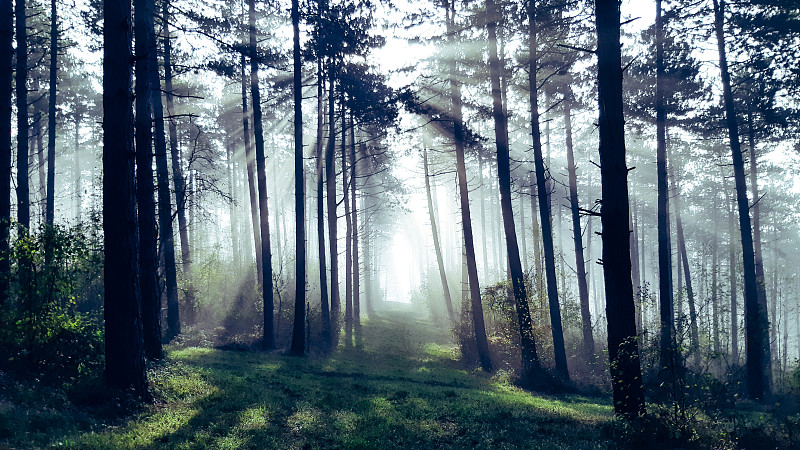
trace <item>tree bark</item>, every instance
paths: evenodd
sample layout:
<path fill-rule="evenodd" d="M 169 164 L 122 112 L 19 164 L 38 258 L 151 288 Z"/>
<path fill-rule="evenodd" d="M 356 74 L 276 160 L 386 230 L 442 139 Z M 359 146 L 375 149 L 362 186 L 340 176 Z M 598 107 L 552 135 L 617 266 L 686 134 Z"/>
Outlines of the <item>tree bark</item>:
<path fill-rule="evenodd" d="M 348 178 L 347 151 L 347 111 L 345 105 L 344 93 L 342 93 L 341 102 L 341 117 L 342 129 L 340 151 L 341 151 L 342 189 L 345 214 L 345 333 L 346 337 L 345 344 L 349 347 L 352 343 L 352 238 L 352 227 L 350 203 Z"/>
<path fill-rule="evenodd" d="M 564 107 L 567 157 L 568 161 L 569 183 L 570 201 L 572 217 L 573 235 L 581 314 L 582 324 L 584 356 L 588 362 L 594 361 L 594 343 L 589 302 L 589 296 L 585 264 L 581 222 L 577 186 L 577 176 L 573 148 L 571 114 L 572 91 L 568 86 L 564 101 Z"/>
<path fill-rule="evenodd" d="M 324 225 L 325 218 L 323 209 L 324 205 L 323 192 L 323 166 L 325 159 L 323 152 L 323 90 L 324 79 L 323 77 L 321 60 L 317 61 L 317 91 L 318 101 L 317 110 L 316 173 L 316 191 L 317 235 L 320 287 L 320 295 L 323 337 L 325 348 L 329 349 L 332 343 L 330 310 L 329 306 L 327 276 Z"/>
<path fill-rule="evenodd" d="M 634 314 L 628 221 L 629 203 L 627 184 L 628 169 L 625 162 L 625 151 L 620 38 L 620 3 L 616 0 L 597 0 L 595 4 L 597 35 L 599 130 L 600 143 L 599 148 L 602 185 L 602 204 L 601 213 L 603 248 L 602 254 L 607 305 L 606 309 L 609 353 L 614 405 L 616 414 L 632 417 L 644 413 L 644 399 Z"/>
<path fill-rule="evenodd" d="M 333 67 L 328 67 L 329 88 L 328 97 L 329 135 L 325 157 L 326 185 L 329 242 L 330 250 L 330 272 L 331 280 L 330 284 L 331 318 L 331 345 L 335 347 L 338 343 L 340 326 L 339 268 L 338 266 L 337 209 L 336 191 L 335 144 L 336 133 L 335 128 L 335 77 L 333 73 Z"/>
<path fill-rule="evenodd" d="M 131 8 L 129 0 L 104 0 L 103 111 L 103 219 L 105 259 L 104 269 L 105 369 L 105 380 L 113 387 L 126 390 L 131 389 L 139 397 L 147 397 L 141 314 L 137 240 L 137 224 L 134 181 L 133 118 L 131 104 L 131 22 Z"/>
<path fill-rule="evenodd" d="M 47 186 L 45 206 L 45 224 L 53 227 L 54 219 L 55 165 L 56 114 L 57 76 L 58 37 L 57 14 L 56 0 L 51 0 L 50 49 L 49 93 L 48 98 L 48 139 L 47 162 Z M 52 245 L 47 245 L 45 259 L 49 261 L 52 256 Z"/>
<path fill-rule="evenodd" d="M 167 310 L 167 329 L 166 336 L 168 340 L 180 334 L 181 329 L 180 324 L 175 249 L 167 156 L 167 148 L 165 132 L 165 123 L 156 51 L 150 51 L 151 94 L 155 129 L 155 153 L 157 180 L 158 206 L 158 220 L 161 250 L 163 254 Z M 150 44 L 152 49 L 156 49 L 155 35 L 154 31 L 149 35 L 152 40 Z"/>
<path fill-rule="evenodd" d="M 530 95 L 531 125 L 540 217 L 542 228 L 542 237 L 545 261 L 545 270 L 550 318 L 553 341 L 556 370 L 563 378 L 569 378 L 563 333 L 556 274 L 553 234 L 549 196 L 549 187 L 546 181 L 549 175 L 545 173 L 539 124 L 537 71 L 539 63 L 537 53 L 537 21 L 535 15 L 535 5 L 532 0 L 528 8 L 529 30 L 529 77 L 528 82 Z"/>
<path fill-rule="evenodd" d="M 766 280 L 763 265 L 763 258 L 760 219 L 760 199 L 758 186 L 757 169 L 757 159 L 755 145 L 755 131 L 753 125 L 753 119 L 749 103 L 748 105 L 748 141 L 750 153 L 749 167 L 750 175 L 750 187 L 753 205 L 751 207 L 752 213 L 753 237 L 756 281 L 757 283 L 757 291 L 759 304 L 764 306 L 765 310 L 765 314 L 770 314 L 771 318 L 770 323 L 775 323 L 773 308 L 766 309 L 767 302 L 766 293 Z M 768 326 L 768 338 L 771 344 L 769 349 L 767 367 L 771 368 L 771 354 L 774 347 L 774 326 Z M 771 384 L 771 369 L 767 373 L 768 378 L 767 385 Z"/>
<path fill-rule="evenodd" d="M 360 306 L 360 276 L 358 238 L 358 227 L 357 198 L 356 194 L 357 188 L 356 183 L 358 179 L 357 172 L 358 163 L 356 150 L 355 131 L 355 122 L 351 110 L 350 143 L 351 141 L 350 154 L 351 166 L 350 189 L 352 232 L 352 252 L 353 264 L 352 268 L 353 284 L 352 302 L 353 306 L 353 324 L 355 328 L 357 345 L 361 337 Z"/>
<path fill-rule="evenodd" d="M 0 5 L 0 178 L 0 307 L 5 307 L 9 297 L 10 278 L 11 272 L 9 256 L 9 245 L 11 214 L 11 198 L 12 128 L 12 96 L 13 90 L 12 81 L 14 51 L 12 46 L 13 38 L 13 22 L 14 12 L 11 0 L 4 0 Z"/>
<path fill-rule="evenodd" d="M 660 332 L 660 362 L 661 370 L 665 373 L 673 373 L 676 364 L 675 355 L 674 307 L 669 212 L 668 200 L 669 196 L 667 174 L 665 83 L 663 20 L 662 13 L 662 0 L 656 0 L 656 126 L 657 156 L 658 246 Z"/>
<path fill-rule="evenodd" d="M 275 348 L 274 323 L 274 305 L 273 278 L 270 236 L 268 214 L 268 195 L 266 177 L 266 167 L 263 129 L 258 70 L 258 56 L 255 19 L 255 0 L 249 0 L 249 36 L 251 97 L 253 104 L 253 120 L 255 140 L 258 197 L 259 203 L 259 220 L 261 235 L 261 251 L 263 272 L 261 281 L 262 295 L 264 304 L 263 313 L 263 331 L 262 350 L 270 350 Z"/>
<path fill-rule="evenodd" d="M 764 279 L 758 277 L 756 266 L 744 168 L 744 164 L 738 134 L 738 125 L 733 98 L 728 67 L 724 36 L 724 1 L 713 0 L 715 21 L 715 31 L 717 39 L 725 112 L 733 163 L 735 186 L 739 216 L 739 223 L 743 252 L 743 261 L 746 346 L 746 372 L 748 396 L 752 399 L 762 399 L 770 393 L 770 355 L 767 310 L 766 305 L 760 299 L 766 300 L 765 295 L 760 295 L 758 290 L 764 290 Z"/>
<path fill-rule="evenodd" d="M 739 330 L 739 320 L 737 296 L 737 257 L 735 247 L 735 231 L 734 206 L 731 197 L 726 193 L 730 192 L 726 183 L 723 183 L 723 190 L 726 194 L 728 205 L 729 239 L 729 268 L 731 331 L 731 358 L 733 366 L 738 366 L 739 362 L 739 338 L 738 334 Z"/>
<path fill-rule="evenodd" d="M 296 355 L 303 355 L 305 347 L 305 313 L 306 291 L 306 253 L 305 220 L 305 177 L 303 167 L 303 125 L 302 102 L 302 73 L 301 50 L 299 36 L 300 13 L 299 8 L 299 0 L 292 0 L 291 13 L 293 32 L 293 84 L 294 106 L 294 142 L 295 146 L 294 165 L 295 191 L 295 250 L 296 268 L 295 281 L 296 285 L 293 333 L 290 351 Z"/>
<path fill-rule="evenodd" d="M 28 60 L 27 25 L 26 0 L 16 0 L 15 6 L 16 44 L 16 75 L 17 131 L 17 184 L 16 188 L 17 202 L 17 221 L 22 228 L 22 233 L 27 233 L 30 227 L 29 161 L 28 156 L 29 151 L 28 92 L 27 88 Z"/>
<path fill-rule="evenodd" d="M 439 240 L 437 227 L 433 205 L 430 185 L 427 148 L 423 148 L 423 159 L 426 191 L 428 207 L 435 252 L 442 286 L 445 303 L 447 310 L 449 319 L 451 323 L 455 323 L 455 316 L 449 289 L 441 250 Z"/>
<path fill-rule="evenodd" d="M 151 43 L 154 42 L 152 21 L 153 7 L 149 0 L 134 0 L 135 58 L 136 79 L 135 83 L 136 115 L 135 119 L 136 169 L 136 198 L 138 210 L 139 256 L 139 267 L 143 331 L 144 335 L 145 356 L 149 359 L 160 359 L 162 355 L 160 313 L 161 315 L 161 299 L 158 280 L 158 260 L 156 222 L 155 218 L 152 135 L 151 96 L 150 87 L 151 71 Z"/>
<path fill-rule="evenodd" d="M 483 370 L 488 372 L 492 370 L 485 327 L 475 255 L 473 234 L 469 202 L 464 150 L 464 135 L 462 117 L 462 102 L 460 85 L 457 78 L 455 58 L 449 62 L 449 80 L 450 88 L 451 112 L 453 119 L 453 133 L 455 146 L 461 217 L 469 286 L 471 311 L 472 319 L 480 363 Z M 447 15 L 447 25 L 450 43 L 455 44 L 455 0 L 445 3 Z"/>

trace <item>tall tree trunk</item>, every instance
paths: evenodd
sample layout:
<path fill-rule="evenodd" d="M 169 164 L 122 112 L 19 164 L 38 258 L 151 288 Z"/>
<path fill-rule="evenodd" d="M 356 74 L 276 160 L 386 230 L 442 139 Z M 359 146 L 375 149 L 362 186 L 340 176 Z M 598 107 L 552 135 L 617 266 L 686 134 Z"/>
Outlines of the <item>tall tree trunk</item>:
<path fill-rule="evenodd" d="M 151 53 L 154 49 L 150 44 L 154 42 L 152 21 L 153 7 L 149 0 L 134 0 L 135 63 L 136 76 L 135 81 L 135 95 L 136 193 L 136 200 L 138 209 L 139 257 L 139 267 L 142 319 L 144 338 L 145 356 L 149 359 L 158 359 L 162 357 L 160 316 L 161 312 L 161 298 L 158 283 L 158 257 L 154 197 L 151 105 L 150 80 L 151 76 Z"/>
<path fill-rule="evenodd" d="M 638 203 L 632 194 L 631 202 L 632 206 L 632 212 L 629 218 L 629 225 L 633 231 L 630 235 L 631 245 L 632 278 L 634 293 L 635 315 L 637 334 L 641 334 L 643 330 L 641 302 L 642 304 L 642 284 L 640 280 L 639 257 L 639 243 L 638 239 L 639 235 L 638 228 L 639 224 L 638 217 Z"/>
<path fill-rule="evenodd" d="M 488 17 L 487 23 L 489 42 L 489 62 L 492 91 L 498 170 L 498 181 L 501 198 L 502 216 L 508 257 L 507 262 L 512 284 L 521 342 L 522 369 L 521 374 L 525 383 L 530 384 L 539 374 L 540 364 L 536 350 L 532 323 L 529 308 L 528 299 L 517 241 L 512 205 L 507 115 L 504 111 L 500 78 L 502 70 L 497 54 L 497 39 L 496 32 L 497 22 L 503 18 L 494 0 L 488 0 L 486 4 Z M 567 378 L 566 364 L 563 365 L 563 373 Z"/>
<path fill-rule="evenodd" d="M 3 0 L 0 4 L 0 308 L 5 307 L 9 297 L 10 275 L 9 244 L 11 213 L 11 178 L 12 142 L 11 138 L 12 128 L 12 96 L 13 90 L 12 83 L 13 61 L 14 50 L 12 46 L 13 36 L 13 5 L 11 0 Z"/>
<path fill-rule="evenodd" d="M 134 162 L 131 78 L 131 9 L 129 0 L 104 0 L 103 111 L 103 219 L 105 259 L 104 269 L 105 369 L 105 378 L 110 385 L 123 390 L 131 389 L 138 397 L 147 397 L 139 282 L 137 238 L 137 224 L 134 181 Z M 24 24 L 24 7 L 22 13 L 23 20 L 17 23 Z"/>
<path fill-rule="evenodd" d="M 673 200 L 676 218 L 676 233 L 678 249 L 683 266 L 683 271 L 686 284 L 688 305 L 689 309 L 690 335 L 690 353 L 694 354 L 696 360 L 698 356 L 697 353 L 699 346 L 699 333 L 697 319 L 697 315 L 692 280 L 690 272 L 688 256 L 681 218 L 680 197 L 680 188 L 676 181 L 673 162 L 669 167 L 669 174 L 674 192 Z"/>
<path fill-rule="evenodd" d="M 270 236 L 268 214 L 268 196 L 266 180 L 266 167 L 263 129 L 258 70 L 258 58 L 255 18 L 255 0 L 249 0 L 249 36 L 251 97 L 253 104 L 253 120 L 255 140 L 257 179 L 261 238 L 261 251 L 263 271 L 261 282 L 263 305 L 263 334 L 262 349 L 270 350 L 275 347 L 274 324 L 274 305 L 273 278 Z"/>
<path fill-rule="evenodd" d="M 550 317 L 556 367 L 557 372 L 565 378 L 569 378 L 558 294 L 552 224 L 549 197 L 549 187 L 546 181 L 548 176 L 545 171 L 539 127 L 538 97 L 537 92 L 538 48 L 537 38 L 538 32 L 535 5 L 532 0 L 528 8 L 529 30 L 529 75 L 528 84 L 530 93 L 529 98 L 531 114 L 531 126 L 540 216 L 542 227 L 542 237 L 545 261 L 545 270 Z"/>
<path fill-rule="evenodd" d="M 22 233 L 27 233 L 30 227 L 29 163 L 28 156 L 29 151 L 28 92 L 27 88 L 28 60 L 27 25 L 26 0 L 15 0 L 16 32 L 16 73 L 17 131 L 17 184 L 16 188 L 17 200 L 17 222 L 22 226 Z"/>
<path fill-rule="evenodd" d="M 751 207 L 752 213 L 753 237 L 756 281 L 758 287 L 757 291 L 759 304 L 766 308 L 767 303 L 766 292 L 766 280 L 763 265 L 763 258 L 760 219 L 760 199 L 758 186 L 757 169 L 757 159 L 755 145 L 755 131 L 753 125 L 753 118 L 749 103 L 748 105 L 747 117 L 748 131 L 748 141 L 750 153 L 749 167 L 750 175 L 750 187 L 753 205 Z M 771 369 L 771 353 L 774 348 L 774 326 L 768 326 L 768 337 L 771 344 L 769 349 L 770 356 L 765 364 Z M 772 319 L 769 322 L 775 324 L 773 308 L 765 309 L 765 314 L 769 313 Z M 768 370 L 767 374 L 768 378 L 767 385 L 771 384 L 771 370 Z"/>
<path fill-rule="evenodd" d="M 324 82 L 321 59 L 317 63 L 317 94 L 318 98 L 317 115 L 316 166 L 316 207 L 318 256 L 319 268 L 321 312 L 322 318 L 322 329 L 325 348 L 329 349 L 332 344 L 330 311 L 329 307 L 324 228 L 325 217 L 323 209 L 324 205 L 323 192 L 323 166 L 325 158 L 323 151 L 323 117 L 324 113 L 323 102 L 323 86 Z"/>
<path fill-rule="evenodd" d="M 725 112 L 733 163 L 735 185 L 739 215 L 739 223 L 743 252 L 743 260 L 746 343 L 746 372 L 748 395 L 751 399 L 761 399 L 769 393 L 770 373 L 770 355 L 767 311 L 766 304 L 760 300 L 765 298 L 765 294 L 759 294 L 759 290 L 765 290 L 763 277 L 759 278 L 756 268 L 752 231 L 750 219 L 743 159 L 739 140 L 737 120 L 730 81 L 724 37 L 724 1 L 713 0 L 715 20 L 715 30 L 717 39 Z"/>
<path fill-rule="evenodd" d="M 589 297 L 585 264 L 581 222 L 577 186 L 577 176 L 574 158 L 572 134 L 571 112 L 572 92 L 568 86 L 564 101 L 564 108 L 566 139 L 566 145 L 568 164 L 570 201 L 572 216 L 573 235 L 581 314 L 582 324 L 584 356 L 587 362 L 592 362 L 594 358 L 594 344 L 589 303 Z"/>
<path fill-rule="evenodd" d="M 296 284 L 293 334 L 290 352 L 296 355 L 303 355 L 305 347 L 305 313 L 306 291 L 306 255 L 305 212 L 305 177 L 303 167 L 303 125 L 302 102 L 302 73 L 301 50 L 299 36 L 299 25 L 300 21 L 299 0 L 292 0 L 291 15 L 293 30 L 293 84 L 294 106 L 294 142 L 295 146 L 294 165 L 295 191 L 295 249 L 296 269 L 295 280 Z"/>
<path fill-rule="evenodd" d="M 608 335 L 608 346 L 615 413 L 627 416 L 636 416 L 644 412 L 644 399 L 635 323 L 628 227 L 629 203 L 627 184 L 628 169 L 625 162 L 625 153 L 620 36 L 620 3 L 616 0 L 596 0 L 595 7 L 597 38 L 599 125 L 600 144 L 599 148 L 602 185 L 602 204 L 601 213 L 603 248 L 602 255 L 607 306 L 606 311 Z"/>
<path fill-rule="evenodd" d="M 164 38 L 163 44 L 164 52 L 163 62 L 165 75 L 164 80 L 164 86 L 166 98 L 167 115 L 169 119 L 168 131 L 173 177 L 173 182 L 176 200 L 176 211 L 178 220 L 182 262 L 184 277 L 191 283 L 192 276 L 191 253 L 189 242 L 186 205 L 187 197 L 186 186 L 178 143 L 177 128 L 173 97 L 173 89 L 171 55 L 171 40 L 169 24 L 170 20 L 169 11 L 169 1 L 164 1 L 162 7 L 162 19 Z M 194 294 L 191 287 L 185 296 L 187 297 Z M 187 303 L 193 303 L 193 298 L 187 298 Z"/>
<path fill-rule="evenodd" d="M 47 184 L 45 214 L 45 224 L 52 227 L 54 221 L 55 162 L 56 115 L 57 69 L 58 43 L 58 33 L 56 0 L 51 0 L 50 51 L 49 87 L 48 104 L 48 140 L 47 163 Z M 50 260 L 52 256 L 52 245 L 47 245 L 45 259 Z"/>
<path fill-rule="evenodd" d="M 537 212 L 537 194 L 536 181 L 532 170 L 529 174 L 529 182 L 531 193 L 531 203 L 532 233 L 534 252 L 534 283 L 536 295 L 539 299 L 543 299 L 543 282 L 541 262 L 542 262 L 541 249 L 540 228 L 538 223 Z"/>
<path fill-rule="evenodd" d="M 360 309 L 360 276 L 358 238 L 358 222 L 356 188 L 358 163 L 356 158 L 355 123 L 351 110 L 350 125 L 350 156 L 351 164 L 350 189 L 352 232 L 352 251 L 353 265 L 352 269 L 353 283 L 353 296 L 352 300 L 353 308 L 353 323 L 355 328 L 357 343 L 361 336 Z M 363 151 L 363 142 L 362 145 L 362 153 Z"/>
<path fill-rule="evenodd" d="M 442 256 L 439 240 L 437 227 L 432 199 L 430 184 L 427 148 L 423 148 L 423 153 L 424 173 L 428 207 L 435 252 L 442 286 L 445 303 L 447 310 L 449 319 L 451 323 L 455 323 L 455 316 L 446 276 L 446 272 Z"/>
<path fill-rule="evenodd" d="M 238 233 L 237 212 L 235 208 L 235 203 L 236 195 L 233 175 L 235 171 L 234 161 L 231 154 L 235 151 L 233 141 L 229 139 L 225 146 L 226 150 L 226 170 L 228 193 L 227 193 L 231 200 L 228 202 L 229 212 L 231 240 L 231 248 L 234 270 L 238 271 L 241 266 L 238 238 Z M 159 203 L 161 198 L 159 195 Z"/>
<path fill-rule="evenodd" d="M 339 269 L 338 265 L 337 210 L 336 190 L 335 141 L 336 134 L 335 129 L 335 77 L 331 61 L 329 69 L 328 116 L 329 136 L 325 155 L 326 187 L 330 260 L 331 266 L 330 270 L 331 280 L 330 290 L 331 312 L 331 346 L 338 345 L 340 325 Z"/>
<path fill-rule="evenodd" d="M 675 368 L 675 358 L 674 305 L 673 290 L 669 212 L 668 200 L 669 196 L 667 174 L 666 125 L 664 47 L 664 37 L 662 11 L 662 0 L 656 0 L 656 126 L 657 154 L 658 250 L 660 330 L 660 367 L 666 373 L 673 373 Z"/>
<path fill-rule="evenodd" d="M 488 257 L 489 249 L 487 245 L 486 213 L 485 199 L 486 195 L 484 183 L 483 168 L 483 158 L 480 151 L 478 152 L 479 174 L 479 192 L 481 208 L 481 228 L 482 250 L 484 278 L 484 282 L 488 283 L 489 277 L 489 270 Z"/>
<path fill-rule="evenodd" d="M 718 355 L 721 353 L 719 322 L 720 318 L 718 302 L 718 275 L 717 256 L 718 244 L 716 235 L 713 235 L 711 244 L 712 260 L 711 270 L 712 270 L 711 294 L 712 306 L 712 332 L 713 352 Z M 717 223 L 716 210 L 716 205 L 711 205 L 714 210 L 713 217 L 714 223 Z"/>
<path fill-rule="evenodd" d="M 166 338 L 170 339 L 180 334 L 181 329 L 180 324 L 178 296 L 175 249 L 167 156 L 167 148 L 165 132 L 165 124 L 160 82 L 157 61 L 157 55 L 155 51 L 150 52 L 151 93 L 155 133 L 155 153 L 157 180 L 158 206 L 158 221 L 160 237 L 160 244 L 164 260 L 164 272 L 166 284 L 167 322 Z M 156 49 L 155 34 L 154 32 L 148 36 L 153 39 L 150 43 L 152 49 Z"/>
<path fill-rule="evenodd" d="M 734 366 L 738 366 L 739 362 L 739 320 L 737 296 L 737 262 L 735 232 L 734 206 L 730 195 L 727 195 L 730 191 L 723 177 L 723 191 L 726 195 L 728 206 L 729 238 L 729 282 L 730 286 L 731 342 L 731 361 Z"/>
<path fill-rule="evenodd" d="M 251 142 L 250 123 L 250 114 L 248 108 L 246 64 L 245 55 L 243 52 L 240 59 L 241 68 L 242 117 L 244 144 L 250 208 L 250 216 L 253 233 L 253 239 L 255 251 L 257 275 L 257 280 L 263 279 L 263 270 L 261 252 L 261 237 L 259 223 L 258 198 L 256 193 L 255 170 L 255 157 Z"/>
<path fill-rule="evenodd" d="M 342 93 L 341 100 L 341 123 L 342 129 L 340 151 L 341 149 L 342 185 L 343 200 L 345 213 L 345 333 L 346 337 L 345 344 L 349 347 L 352 343 L 352 238 L 352 226 L 350 204 L 348 178 L 347 151 L 347 141 L 346 137 L 347 131 L 347 111 L 345 105 L 344 93 Z"/>
<path fill-rule="evenodd" d="M 464 134 L 462 118 L 462 106 L 461 89 L 457 78 L 455 58 L 449 62 L 449 75 L 451 110 L 453 121 L 453 133 L 455 146 L 461 218 L 469 287 L 471 312 L 479 360 L 483 370 L 488 372 L 492 370 L 492 365 L 489 352 L 482 306 L 475 254 L 473 232 L 470 211 L 464 151 Z M 447 17 L 447 26 L 450 43 L 455 45 L 455 0 L 445 2 Z"/>

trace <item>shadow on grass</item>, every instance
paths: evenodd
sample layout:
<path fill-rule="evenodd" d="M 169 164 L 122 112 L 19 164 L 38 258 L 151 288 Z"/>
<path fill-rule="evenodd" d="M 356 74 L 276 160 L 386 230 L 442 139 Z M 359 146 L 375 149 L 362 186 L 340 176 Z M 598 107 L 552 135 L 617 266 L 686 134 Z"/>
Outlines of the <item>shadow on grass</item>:
<path fill-rule="evenodd" d="M 486 374 L 463 370 L 447 340 L 450 332 L 410 313 L 394 311 L 363 324 L 363 347 L 341 347 L 327 357 L 292 358 L 284 355 L 191 348 L 171 351 L 167 362 L 152 373 L 153 386 L 162 403 L 119 428 L 108 429 L 99 434 L 76 435 L 65 443 L 76 448 L 491 448 L 594 448 L 608 446 L 598 425 L 611 419 L 610 405 L 579 397 L 539 398 Z"/>

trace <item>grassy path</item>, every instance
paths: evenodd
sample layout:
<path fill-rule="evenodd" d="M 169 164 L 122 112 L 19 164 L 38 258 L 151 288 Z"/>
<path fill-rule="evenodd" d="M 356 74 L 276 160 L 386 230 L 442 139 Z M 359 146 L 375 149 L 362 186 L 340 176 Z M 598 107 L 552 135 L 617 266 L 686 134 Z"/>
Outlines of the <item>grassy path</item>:
<path fill-rule="evenodd" d="M 238 352 L 203 348 L 172 349 L 166 360 L 150 372 L 151 385 L 159 401 L 125 423 L 56 436 L 49 443 L 74 448 L 155 448 L 174 449 L 229 448 L 277 449 L 312 448 L 422 448 L 426 449 L 455 448 L 604 448 L 613 446 L 601 432 L 602 425 L 611 420 L 612 410 L 608 402 L 574 396 L 544 398 L 519 390 L 497 377 L 463 370 L 447 340 L 450 332 L 406 311 L 387 312 L 364 325 L 364 348 L 343 348 L 326 358 L 294 358 L 275 353 Z"/>

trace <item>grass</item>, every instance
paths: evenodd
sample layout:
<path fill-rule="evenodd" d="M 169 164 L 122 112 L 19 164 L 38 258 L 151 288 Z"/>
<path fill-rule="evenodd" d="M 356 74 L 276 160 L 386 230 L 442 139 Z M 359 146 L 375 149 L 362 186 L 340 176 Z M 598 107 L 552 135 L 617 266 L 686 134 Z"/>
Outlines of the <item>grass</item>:
<path fill-rule="evenodd" d="M 613 448 L 613 443 L 603 430 L 612 420 L 613 412 L 608 400 L 570 395 L 554 397 L 537 396 L 514 387 L 500 374 L 493 377 L 481 372 L 465 370 L 457 360 L 455 349 L 448 344 L 449 332 L 408 312 L 397 311 L 375 318 L 364 325 L 363 347 L 341 347 L 328 357 L 295 358 L 276 353 L 238 352 L 204 348 L 170 348 L 166 359 L 150 368 L 149 377 L 156 404 L 137 408 L 133 415 L 114 419 L 74 407 L 66 400 L 50 411 L 49 422 L 56 425 L 35 430 L 28 423 L 0 403 L 0 418 L 16 416 L 20 427 L 0 436 L 0 447 L 127 448 L 199 449 L 203 448 L 238 449 L 365 448 Z M 26 417 L 41 415 L 44 405 L 30 405 Z"/>

